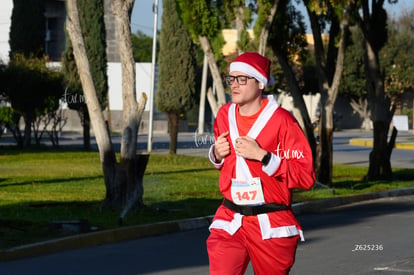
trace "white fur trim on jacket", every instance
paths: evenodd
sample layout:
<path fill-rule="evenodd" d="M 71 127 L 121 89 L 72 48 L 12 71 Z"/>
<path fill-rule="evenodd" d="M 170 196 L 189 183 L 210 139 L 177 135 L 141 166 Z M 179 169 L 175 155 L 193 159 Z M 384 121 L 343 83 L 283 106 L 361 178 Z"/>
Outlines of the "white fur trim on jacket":
<path fill-rule="evenodd" d="M 261 214 L 257 216 L 258 218 L 263 240 L 274 238 L 279 238 L 290 237 L 299 235 L 301 241 L 305 241 L 303 231 L 299 229 L 294 225 L 276 227 L 272 228 L 269 219 L 268 214 Z M 223 220 L 218 219 L 213 221 L 208 230 L 214 229 L 220 229 L 226 231 L 229 235 L 234 235 L 242 225 L 242 219 L 243 215 L 235 212 L 233 220 L 229 221 Z"/>

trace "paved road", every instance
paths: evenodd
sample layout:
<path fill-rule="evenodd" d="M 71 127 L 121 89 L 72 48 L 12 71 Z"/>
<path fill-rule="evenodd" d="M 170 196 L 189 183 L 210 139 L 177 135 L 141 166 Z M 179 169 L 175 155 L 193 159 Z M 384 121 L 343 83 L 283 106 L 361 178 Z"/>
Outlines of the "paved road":
<path fill-rule="evenodd" d="M 296 262 L 291 275 L 314 274 L 322 275 L 377 274 L 414 274 L 414 239 L 411 234 L 414 230 L 414 196 L 404 196 L 363 202 L 337 208 L 326 212 L 300 215 L 298 217 L 304 229 L 306 241 L 299 244 Z M 144 238 L 130 241 L 67 251 L 50 255 L 0 263 L 0 274 L 47 274 L 51 275 L 72 274 L 82 275 L 87 274 L 120 274 L 124 275 L 133 274 L 162 274 L 167 275 L 190 274 L 208 274 L 208 260 L 206 252 L 205 241 L 209 233 L 206 228 L 154 237 Z M 250 266 L 246 274 L 253 274 Z"/>
<path fill-rule="evenodd" d="M 300 244 L 297 253 L 297 260 L 291 274 L 316 274 L 320 275 L 363 274 L 414 274 L 414 239 L 411 234 L 414 230 L 414 196 L 404 196 L 406 197 L 388 198 L 358 203 L 322 213 L 298 216 L 305 229 L 306 242 Z"/>

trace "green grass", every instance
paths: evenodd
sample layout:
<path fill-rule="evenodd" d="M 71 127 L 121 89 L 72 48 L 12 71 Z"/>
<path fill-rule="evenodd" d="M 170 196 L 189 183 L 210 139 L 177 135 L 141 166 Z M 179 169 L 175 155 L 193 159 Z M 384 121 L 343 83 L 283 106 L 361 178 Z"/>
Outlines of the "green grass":
<path fill-rule="evenodd" d="M 1 148 L 0 153 L 0 249 L 65 236 L 69 232 L 50 232 L 49 227 L 50 221 L 84 220 L 100 230 L 118 227 L 118 217 L 121 209 L 101 209 L 101 204 L 105 196 L 105 192 L 98 152 L 62 151 L 45 151 L 35 150 L 22 152 L 14 148 Z M 218 189 L 219 171 L 215 170 L 206 158 L 177 155 L 151 154 L 144 178 L 144 202 L 147 207 L 130 211 L 126 217 L 123 225 L 133 225 L 203 216 L 212 215 L 223 199 Z M 294 202 L 313 200 L 338 196 L 393 189 L 414 186 L 414 169 L 394 170 L 396 179 L 391 182 L 364 182 L 363 178 L 367 172 L 367 167 L 336 165 L 333 172 L 333 184 L 330 188 L 316 187 L 309 191 L 294 191 Z"/>

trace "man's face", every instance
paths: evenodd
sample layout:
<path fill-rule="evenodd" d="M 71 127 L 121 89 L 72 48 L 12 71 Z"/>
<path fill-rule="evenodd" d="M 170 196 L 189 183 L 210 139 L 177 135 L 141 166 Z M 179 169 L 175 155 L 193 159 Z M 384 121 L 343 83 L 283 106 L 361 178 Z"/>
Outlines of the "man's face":
<path fill-rule="evenodd" d="M 260 83 L 254 78 L 244 73 L 235 71 L 229 74 L 229 80 L 228 86 L 229 84 L 231 89 L 232 95 L 232 102 L 241 105 L 247 104 L 254 101 L 259 97 L 261 97 L 262 90 L 261 89 L 262 84 Z"/>

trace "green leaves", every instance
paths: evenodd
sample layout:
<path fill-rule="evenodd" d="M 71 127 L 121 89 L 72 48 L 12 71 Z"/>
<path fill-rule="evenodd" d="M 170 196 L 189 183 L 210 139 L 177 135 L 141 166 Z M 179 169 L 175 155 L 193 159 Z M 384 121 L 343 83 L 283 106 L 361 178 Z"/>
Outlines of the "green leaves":
<path fill-rule="evenodd" d="M 195 42 L 198 40 L 198 36 L 205 36 L 210 39 L 215 37 L 220 30 L 221 29 L 221 25 L 219 17 L 217 2 L 216 1 L 194 0 L 196 1 L 188 0 L 178 0 L 180 17 L 192 36 Z"/>
<path fill-rule="evenodd" d="M 194 81 L 195 83 L 195 62 L 191 39 L 187 31 L 184 27 L 176 11 L 176 5 L 174 0 L 164 0 L 163 4 L 162 29 L 160 36 L 159 69 L 158 87 L 156 95 L 156 101 L 157 107 L 160 111 L 169 112 L 180 112 L 188 110 L 191 107 L 195 92 Z"/>

